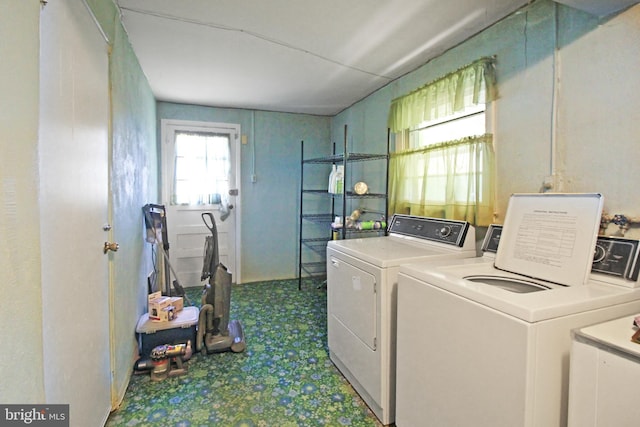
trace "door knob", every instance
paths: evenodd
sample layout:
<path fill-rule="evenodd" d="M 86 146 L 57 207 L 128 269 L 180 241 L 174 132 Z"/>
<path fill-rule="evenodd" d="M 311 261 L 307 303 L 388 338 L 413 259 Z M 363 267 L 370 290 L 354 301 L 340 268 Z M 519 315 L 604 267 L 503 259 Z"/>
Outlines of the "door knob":
<path fill-rule="evenodd" d="M 119 244 L 114 242 L 105 242 L 104 244 L 103 251 L 105 255 L 109 250 L 110 250 L 114 252 L 118 251 L 119 247 Z"/>

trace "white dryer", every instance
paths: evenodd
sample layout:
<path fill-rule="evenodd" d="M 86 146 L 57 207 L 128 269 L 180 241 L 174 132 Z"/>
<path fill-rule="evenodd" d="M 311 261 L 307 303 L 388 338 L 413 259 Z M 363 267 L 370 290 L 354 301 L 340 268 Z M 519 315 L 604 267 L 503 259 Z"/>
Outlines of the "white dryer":
<path fill-rule="evenodd" d="M 327 279 L 328 343 L 331 359 L 383 424 L 387 425 L 395 420 L 395 362 L 396 294 L 397 276 L 400 264 L 429 259 L 450 259 L 476 256 L 475 230 L 468 222 L 402 215 L 394 215 L 388 229 L 388 236 L 329 241 L 327 251 Z"/>
<path fill-rule="evenodd" d="M 629 246 L 605 238 L 597 239 L 602 203 L 600 195 L 560 194 L 514 195 L 510 201 L 496 256 L 435 263 L 415 263 L 401 267 L 398 280 L 397 359 L 397 388 L 396 425 L 400 427 L 429 426 L 545 427 L 566 426 L 567 420 L 569 357 L 572 329 L 635 313 L 640 311 L 640 290 L 633 264 L 637 258 L 637 244 Z M 601 257 L 594 261 L 596 243 Z"/>

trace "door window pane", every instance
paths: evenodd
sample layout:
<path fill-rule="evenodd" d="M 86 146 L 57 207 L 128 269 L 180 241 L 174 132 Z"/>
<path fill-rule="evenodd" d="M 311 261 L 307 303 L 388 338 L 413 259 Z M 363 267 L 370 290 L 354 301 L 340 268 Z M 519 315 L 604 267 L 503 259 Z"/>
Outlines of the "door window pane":
<path fill-rule="evenodd" d="M 230 142 L 228 134 L 220 134 L 176 131 L 175 136 L 175 146 L 173 190 L 172 204 L 189 205 L 219 204 L 221 200 L 221 195 L 228 193 L 229 189 L 230 158 L 229 147 Z"/>

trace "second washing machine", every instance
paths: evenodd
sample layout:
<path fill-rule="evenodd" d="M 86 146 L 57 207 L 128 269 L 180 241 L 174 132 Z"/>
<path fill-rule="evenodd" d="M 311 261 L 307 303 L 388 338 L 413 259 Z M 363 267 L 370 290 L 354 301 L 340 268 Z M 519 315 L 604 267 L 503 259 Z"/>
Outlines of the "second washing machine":
<path fill-rule="evenodd" d="M 398 282 L 396 426 L 401 427 L 424 425 L 439 427 L 457 426 L 482 427 L 561 427 L 567 424 L 569 356 L 572 329 L 640 312 L 640 291 L 637 272 L 638 242 L 597 236 L 603 200 L 596 194 L 517 195 L 511 198 L 495 259 L 485 257 L 436 263 L 415 263 L 401 267 Z"/>

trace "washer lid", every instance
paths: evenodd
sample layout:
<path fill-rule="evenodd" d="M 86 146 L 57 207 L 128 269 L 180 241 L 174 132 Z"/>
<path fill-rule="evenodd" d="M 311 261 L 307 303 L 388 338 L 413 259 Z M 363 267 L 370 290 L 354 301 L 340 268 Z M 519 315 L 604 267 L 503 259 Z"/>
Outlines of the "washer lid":
<path fill-rule="evenodd" d="M 546 193 L 542 194 L 515 194 L 511 196 L 495 261 L 495 267 L 502 270 L 568 286 L 582 285 L 587 282 L 591 268 L 603 206 L 603 198 L 601 194 L 593 193 Z"/>

